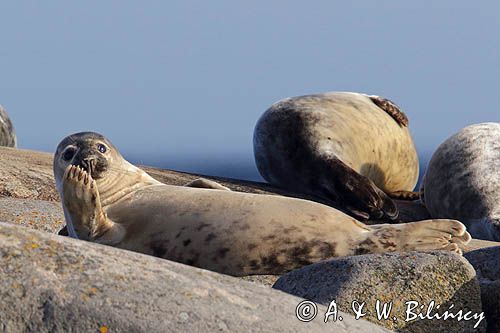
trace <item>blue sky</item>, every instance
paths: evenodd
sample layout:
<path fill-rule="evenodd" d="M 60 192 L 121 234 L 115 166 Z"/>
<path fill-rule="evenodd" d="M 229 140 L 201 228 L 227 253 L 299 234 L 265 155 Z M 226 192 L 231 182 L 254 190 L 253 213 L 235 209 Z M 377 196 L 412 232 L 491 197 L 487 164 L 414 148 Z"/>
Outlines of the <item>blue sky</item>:
<path fill-rule="evenodd" d="M 500 1 L 395 1 L 43 1 L 1 1 L 0 9 L 0 102 L 8 111 L 16 128 L 20 148 L 52 151 L 63 137 L 75 131 L 92 130 L 108 136 L 126 156 L 135 162 L 186 170 L 240 177 L 256 177 L 252 148 L 253 128 L 259 116 L 274 102 L 285 97 L 327 91 L 356 91 L 385 96 L 399 104 L 410 118 L 410 127 L 419 152 L 424 160 L 446 138 L 466 125 L 486 121 L 500 121 Z"/>

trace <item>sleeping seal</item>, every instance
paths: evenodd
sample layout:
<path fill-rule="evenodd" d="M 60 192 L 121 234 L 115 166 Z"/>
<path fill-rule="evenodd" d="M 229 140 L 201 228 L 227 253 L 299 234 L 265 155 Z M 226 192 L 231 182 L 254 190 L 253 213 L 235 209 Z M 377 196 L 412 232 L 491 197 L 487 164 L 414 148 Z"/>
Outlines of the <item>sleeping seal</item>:
<path fill-rule="evenodd" d="M 421 188 L 422 198 L 432 217 L 459 219 L 466 225 L 473 237 L 482 239 L 500 241 L 500 123 L 482 123 L 466 127 L 453 135 L 440 145 L 430 160 Z"/>
<path fill-rule="evenodd" d="M 408 127 L 408 120 L 405 114 L 392 102 L 384 98 L 357 93 L 339 92 L 328 93 L 287 98 L 272 105 L 257 122 L 254 133 L 254 152 L 256 164 L 261 175 L 271 184 L 287 189 L 316 196 L 341 208 L 356 217 L 363 219 L 384 219 L 395 220 L 398 216 L 397 208 L 389 196 L 401 198 L 418 198 L 418 194 L 412 192 L 417 182 L 419 171 L 418 157 Z"/>

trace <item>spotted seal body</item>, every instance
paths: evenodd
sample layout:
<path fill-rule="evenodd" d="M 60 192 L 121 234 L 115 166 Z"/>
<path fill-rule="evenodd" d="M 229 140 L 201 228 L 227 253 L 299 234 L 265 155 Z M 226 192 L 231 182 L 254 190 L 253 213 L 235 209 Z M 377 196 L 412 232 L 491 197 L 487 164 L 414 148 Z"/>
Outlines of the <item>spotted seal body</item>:
<path fill-rule="evenodd" d="M 17 140 L 14 128 L 10 119 L 7 113 L 4 108 L 0 104 L 0 146 L 15 147 L 17 146 Z"/>
<path fill-rule="evenodd" d="M 256 163 L 260 173 L 269 183 L 294 191 L 311 194 L 331 202 L 337 203 L 355 216 L 365 219 L 374 218 L 396 219 L 398 214 L 397 208 L 388 195 L 412 191 L 416 184 L 419 172 L 418 157 L 408 127 L 408 119 L 395 104 L 384 98 L 356 93 L 331 92 L 327 93 L 288 98 L 273 104 L 259 119 L 254 132 L 254 150 Z"/>
<path fill-rule="evenodd" d="M 459 219 L 467 225 L 472 235 L 477 238 L 500 241 L 500 123 L 482 123 L 469 126 L 456 133 L 440 145 L 430 160 L 422 186 L 423 200 L 432 217 Z"/>
<path fill-rule="evenodd" d="M 81 239 L 110 245 L 232 275 L 263 274 L 279 274 L 315 262 L 333 257 L 366 253 L 435 249 L 443 249 L 460 252 L 459 244 L 468 242 L 470 238 L 461 222 L 450 220 L 432 220 L 403 224 L 368 226 L 345 214 L 326 205 L 299 199 L 277 196 L 234 192 L 210 185 L 213 189 L 204 189 L 161 184 L 125 160 L 109 140 L 96 133 L 84 132 L 69 136 L 59 144 L 54 159 L 54 173 L 58 190 L 60 194 L 70 236 Z"/>

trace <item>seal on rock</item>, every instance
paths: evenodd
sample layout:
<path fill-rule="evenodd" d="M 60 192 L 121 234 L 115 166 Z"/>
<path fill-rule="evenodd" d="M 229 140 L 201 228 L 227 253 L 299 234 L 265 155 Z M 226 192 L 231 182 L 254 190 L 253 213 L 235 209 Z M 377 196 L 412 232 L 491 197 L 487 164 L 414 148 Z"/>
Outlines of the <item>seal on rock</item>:
<path fill-rule="evenodd" d="M 482 123 L 468 126 L 453 135 L 440 145 L 431 158 L 421 187 L 422 199 L 432 217 L 460 219 L 467 226 L 473 237 L 482 239 L 500 241 L 500 123 Z"/>
<path fill-rule="evenodd" d="M 0 104 L 0 146 L 15 147 L 17 146 L 17 140 L 14 128 L 10 119 L 7 113 L 4 108 Z"/>
<path fill-rule="evenodd" d="M 318 197 L 343 209 L 357 218 L 366 219 L 382 219 L 395 220 L 398 216 L 398 209 L 389 196 L 397 198 L 418 198 L 418 194 L 412 192 L 417 182 L 419 171 L 418 156 L 408 128 L 408 118 L 393 102 L 382 97 L 348 92 L 330 92 L 326 93 L 287 98 L 275 103 L 261 116 L 256 125 L 254 133 L 254 152 L 256 164 L 260 173 L 269 183 L 292 191 L 309 194 Z"/>
<path fill-rule="evenodd" d="M 338 256 L 395 251 L 442 249 L 460 253 L 459 245 L 470 241 L 470 236 L 461 222 L 450 220 L 431 220 L 401 224 L 365 225 L 353 218 L 331 207 L 310 201 L 280 196 L 244 193 L 214 189 L 210 190 L 162 184 L 125 160 L 109 140 L 97 133 L 85 132 L 68 136 L 58 145 L 54 159 L 54 172 L 57 188 L 60 194 L 70 236 L 147 254 L 227 274 L 239 276 L 253 274 L 279 274 L 318 261 Z"/>

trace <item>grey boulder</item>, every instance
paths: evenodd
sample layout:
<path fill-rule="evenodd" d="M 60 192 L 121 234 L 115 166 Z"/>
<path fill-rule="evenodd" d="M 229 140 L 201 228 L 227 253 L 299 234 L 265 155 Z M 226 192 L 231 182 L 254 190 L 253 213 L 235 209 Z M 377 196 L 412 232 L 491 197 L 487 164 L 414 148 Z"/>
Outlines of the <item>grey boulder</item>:
<path fill-rule="evenodd" d="M 475 269 L 480 283 L 482 302 L 488 324 L 488 332 L 500 332 L 500 246 L 475 250 L 464 255 L 466 259 L 470 262 Z"/>
<path fill-rule="evenodd" d="M 326 305 L 335 300 L 338 309 L 354 314 L 353 307 L 359 309 L 360 304 L 364 303 L 363 312 L 367 315 L 362 317 L 385 327 L 403 332 L 481 332 L 485 330 L 486 324 L 485 319 L 479 320 L 482 312 L 480 290 L 474 269 L 463 257 L 447 252 L 437 251 L 430 253 L 416 252 L 366 255 L 340 258 L 315 264 L 284 274 L 275 284 L 273 288 Z M 462 309 L 477 315 L 476 319 L 458 321 L 453 319 L 441 320 L 419 319 L 420 312 L 425 317 L 434 300 L 434 309 L 429 313 L 436 314 L 436 307 L 440 304 L 440 312 L 448 309 L 453 303 L 452 313 Z M 377 318 L 377 299 L 380 307 L 393 305 L 387 320 Z M 472 327 L 480 321 L 477 330 Z"/>
<path fill-rule="evenodd" d="M 10 119 L 5 109 L 0 105 L 0 146 L 16 147 L 17 143 L 17 140 L 14 128 Z"/>
<path fill-rule="evenodd" d="M 60 203 L 56 202 L 40 200 L 13 198 L 0 196 L 0 221 L 8 222 L 13 224 L 20 225 L 51 233 L 57 233 L 65 224 L 63 211 Z"/>
<path fill-rule="evenodd" d="M 7 332 L 214 332 L 331 332 L 388 332 L 385 329 L 342 313 L 343 321 L 323 323 L 323 315 L 326 311 L 325 306 L 318 306 L 317 317 L 310 322 L 299 321 L 295 315 L 297 305 L 304 300 L 269 288 L 215 273 L 164 260 L 110 247 L 36 231 L 20 226 L 0 223 L 0 331 Z"/>

